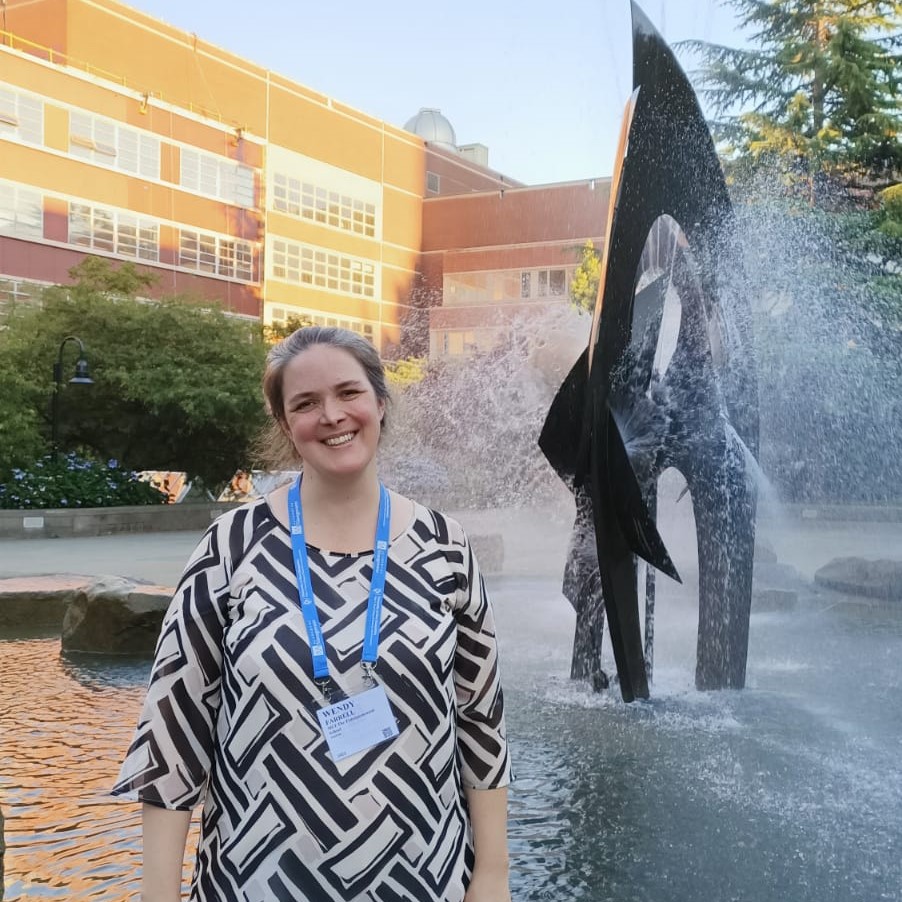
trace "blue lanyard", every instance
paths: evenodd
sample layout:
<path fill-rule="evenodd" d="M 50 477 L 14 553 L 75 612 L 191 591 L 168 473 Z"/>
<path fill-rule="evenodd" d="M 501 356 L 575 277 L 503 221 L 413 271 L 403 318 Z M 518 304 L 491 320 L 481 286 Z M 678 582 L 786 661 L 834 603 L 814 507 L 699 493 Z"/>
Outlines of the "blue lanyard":
<path fill-rule="evenodd" d="M 329 679 L 329 670 L 324 639 L 313 592 L 305 540 L 300 492 L 301 475 L 289 489 L 288 503 L 291 541 L 301 609 L 307 631 L 313 663 L 314 677 L 318 679 Z M 380 482 L 380 494 L 375 541 L 373 569 L 368 601 L 362 659 L 363 664 L 372 666 L 377 662 L 383 596 L 387 567 L 390 532 L 390 498 L 387 489 Z"/>

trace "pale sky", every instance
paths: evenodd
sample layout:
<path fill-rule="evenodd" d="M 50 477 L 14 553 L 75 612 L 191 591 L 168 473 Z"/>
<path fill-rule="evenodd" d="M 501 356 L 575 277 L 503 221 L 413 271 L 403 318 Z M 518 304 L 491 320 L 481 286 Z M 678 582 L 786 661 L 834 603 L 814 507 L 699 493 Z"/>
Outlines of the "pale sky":
<path fill-rule="evenodd" d="M 451 120 L 459 144 L 479 142 L 489 146 L 489 166 L 530 185 L 610 175 L 623 106 L 631 88 L 629 0 L 566 0 L 562 3 L 533 0 L 382 0 L 128 0 L 132 6 L 252 61 L 399 127 L 422 107 L 439 108 Z M 670 43 L 691 37 L 736 46 L 741 44 L 733 10 L 718 0 L 647 0 L 642 7 Z"/>

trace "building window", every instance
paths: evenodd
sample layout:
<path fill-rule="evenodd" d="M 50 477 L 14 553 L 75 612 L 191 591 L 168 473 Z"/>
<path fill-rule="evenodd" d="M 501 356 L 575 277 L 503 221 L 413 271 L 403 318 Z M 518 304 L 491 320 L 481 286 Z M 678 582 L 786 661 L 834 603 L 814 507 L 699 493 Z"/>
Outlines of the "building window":
<path fill-rule="evenodd" d="M 181 149 L 180 186 L 191 191 L 221 200 L 232 205 L 250 208 L 255 208 L 254 169 L 218 155 L 186 148 Z"/>
<path fill-rule="evenodd" d="M 478 350 L 474 331 L 449 330 L 441 332 L 441 355 L 454 357 L 469 356 Z"/>
<path fill-rule="evenodd" d="M 557 269 L 555 270 L 549 270 L 548 274 L 549 292 L 551 296 L 563 296 L 566 291 L 566 275 L 564 269 Z"/>
<path fill-rule="evenodd" d="M 0 87 L 0 137 L 38 145 L 43 144 L 43 101 L 30 95 Z"/>
<path fill-rule="evenodd" d="M 36 303 L 39 301 L 42 285 L 22 280 L 0 278 L 0 317 L 14 305 L 25 303 Z"/>
<path fill-rule="evenodd" d="M 281 173 L 274 173 L 272 208 L 289 215 L 369 237 L 374 237 L 376 233 L 376 205 Z"/>
<path fill-rule="evenodd" d="M 532 298 L 563 297 L 567 294 L 568 274 L 566 268 L 531 271 L 523 271 L 520 275 L 521 285 L 520 298 L 525 299 Z"/>
<path fill-rule="evenodd" d="M 440 190 L 440 175 L 434 172 L 427 171 L 426 176 L 426 185 L 427 193 L 437 194 Z"/>
<path fill-rule="evenodd" d="M 137 217 L 132 214 L 83 204 L 72 203 L 69 207 L 69 244 L 81 246 L 142 260 L 157 261 L 159 257 L 159 225 L 152 220 Z"/>
<path fill-rule="evenodd" d="M 179 241 L 179 266 L 183 268 L 242 281 L 253 281 L 253 249 L 249 242 L 192 230 L 181 229 Z"/>
<path fill-rule="evenodd" d="M 119 170 L 150 179 L 160 179 L 160 142 L 156 137 L 103 118 L 86 113 L 72 112 L 70 116 L 69 149 L 72 155 L 99 165 Z"/>
<path fill-rule="evenodd" d="M 0 234 L 26 239 L 41 239 L 43 235 L 43 199 L 40 193 L 8 183 L 0 183 Z"/>
<path fill-rule="evenodd" d="M 375 266 L 370 262 L 311 247 L 275 239 L 273 243 L 272 268 L 273 278 L 341 293 L 373 298 L 375 294 Z"/>
<path fill-rule="evenodd" d="M 362 321 L 357 319 L 326 315 L 308 310 L 295 308 L 290 310 L 283 307 L 272 307 L 270 311 L 271 323 L 285 325 L 291 317 L 305 318 L 314 325 L 319 326 L 331 325 L 352 331 L 365 337 L 370 343 L 374 343 L 374 327 L 372 323 Z"/>

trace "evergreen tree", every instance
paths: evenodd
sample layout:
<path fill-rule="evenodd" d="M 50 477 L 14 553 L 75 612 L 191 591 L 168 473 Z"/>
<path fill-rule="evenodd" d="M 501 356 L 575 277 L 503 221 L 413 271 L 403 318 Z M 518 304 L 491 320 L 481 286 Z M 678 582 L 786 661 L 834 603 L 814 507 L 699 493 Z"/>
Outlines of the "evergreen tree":
<path fill-rule="evenodd" d="M 686 45 L 700 54 L 704 64 L 699 76 L 700 87 L 714 113 L 714 132 L 739 159 L 779 158 L 800 166 L 808 175 L 838 167 L 847 174 L 857 172 L 887 184 L 902 168 L 902 141 L 899 134 L 902 115 L 902 3 L 885 0 L 725 0 L 736 10 L 742 26 L 751 31 L 751 49 L 738 49 L 692 41 Z"/>

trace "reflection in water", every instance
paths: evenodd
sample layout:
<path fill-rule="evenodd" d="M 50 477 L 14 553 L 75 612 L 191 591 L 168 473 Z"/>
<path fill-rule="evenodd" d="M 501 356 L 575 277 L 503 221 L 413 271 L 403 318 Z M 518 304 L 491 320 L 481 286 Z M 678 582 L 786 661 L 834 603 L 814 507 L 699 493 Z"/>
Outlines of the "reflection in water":
<path fill-rule="evenodd" d="M 132 735 L 148 673 L 147 663 L 99 662 L 93 659 L 67 661 L 59 657 L 59 637 L 0 642 L 0 759 L 4 764 L 0 780 L 0 797 L 6 817 L 6 899 L 49 899 L 121 902 L 139 894 L 139 810 L 136 804 L 115 801 L 106 795 L 116 775 L 121 757 Z"/>
<path fill-rule="evenodd" d="M 852 618 L 817 611 L 753 616 L 748 690 L 701 694 L 691 688 L 693 664 L 666 647 L 687 621 L 677 602 L 660 612 L 661 662 L 652 702 L 625 706 L 612 694 L 596 696 L 566 680 L 569 659 L 566 641 L 545 652 L 534 639 L 549 632 L 524 616 L 522 584 L 508 580 L 495 594 L 506 641 L 502 647 L 517 782 L 511 796 L 512 881 L 516 902 L 701 902 L 773 902 L 899 902 L 902 866 L 902 619 Z M 139 814 L 136 805 L 106 797 L 129 740 L 143 694 L 149 664 L 60 658 L 58 637 L 0 641 L 0 796 L 7 818 L 6 898 L 125 902 L 138 894 Z"/>

